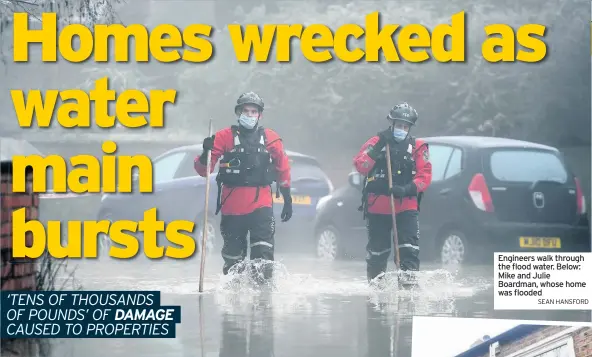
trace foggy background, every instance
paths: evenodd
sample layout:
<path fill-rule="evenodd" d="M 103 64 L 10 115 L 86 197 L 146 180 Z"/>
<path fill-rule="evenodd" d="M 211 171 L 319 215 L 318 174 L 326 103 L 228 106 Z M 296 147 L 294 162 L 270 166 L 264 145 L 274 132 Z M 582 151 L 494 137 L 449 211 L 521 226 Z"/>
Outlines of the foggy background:
<path fill-rule="evenodd" d="M 555 146 L 562 150 L 573 172 L 582 180 L 590 213 L 590 79 L 589 0 L 403 1 L 286 1 L 254 0 L 230 1 L 70 0 L 56 1 L 54 9 L 69 21 L 143 23 L 151 27 L 168 22 L 182 28 L 192 23 L 205 23 L 217 26 L 236 20 L 240 23 L 322 23 L 333 29 L 347 23 L 363 24 L 366 13 L 381 11 L 383 23 L 411 24 L 416 22 L 431 28 L 449 21 L 454 13 L 466 11 L 466 63 L 342 63 L 337 60 L 322 64 L 310 63 L 299 54 L 299 41 L 293 41 L 293 63 L 274 63 L 272 52 L 269 63 L 237 63 L 227 32 L 216 32 L 212 39 L 216 56 L 207 63 L 120 63 L 104 64 L 40 63 L 38 46 L 31 46 L 34 60 L 27 64 L 11 63 L 12 34 L 10 20 L 13 11 L 52 10 L 46 0 L 0 0 L 0 137 L 2 161 L 19 154 L 101 155 L 100 144 L 107 139 L 117 141 L 120 154 L 143 154 L 155 156 L 175 147 L 200 142 L 207 134 L 208 119 L 213 118 L 215 130 L 235 123 L 234 106 L 239 94 L 253 90 L 263 97 L 266 107 L 262 124 L 279 132 L 287 149 L 315 156 L 336 185 L 345 184 L 353 156 L 368 138 L 386 127 L 385 117 L 392 105 L 405 100 L 417 109 L 420 118 L 412 133 L 417 136 L 460 135 L 465 134 L 517 138 Z M 401 324 L 402 356 L 409 355 L 411 314 L 469 316 L 484 318 L 516 317 L 517 312 L 493 311 L 492 294 L 479 282 L 454 292 L 456 302 L 448 304 L 416 303 L 420 307 L 390 306 L 379 311 L 367 299 L 367 285 L 352 278 L 364 270 L 363 262 L 348 262 L 336 267 L 298 258 L 285 262 L 290 269 L 281 298 L 274 305 L 294 303 L 278 313 L 275 305 L 276 347 L 298 356 L 340 349 L 340 355 L 386 356 L 390 351 L 392 318 L 402 310 L 407 316 Z M 177 106 L 167 108 L 166 129 L 19 129 L 8 90 L 89 88 L 95 80 L 108 75 L 111 89 L 177 89 Z M 164 291 L 174 303 L 183 305 L 184 322 L 176 340 L 68 340 L 54 355 L 103 356 L 106 349 L 111 356 L 159 355 L 196 356 L 198 343 L 196 291 L 197 261 L 107 263 L 86 261 L 77 274 L 86 289 L 152 289 Z M 516 27 L 532 22 L 546 25 L 547 58 L 541 63 L 486 63 L 481 57 L 481 44 L 485 38 L 483 26 L 502 22 Z M 239 345 L 229 339 L 245 333 L 242 327 L 232 334 L 232 318 L 246 324 L 259 321 L 243 313 L 218 314 L 230 304 L 209 299 L 215 294 L 205 296 L 207 321 L 205 349 L 213 350 L 227 346 Z M 70 198 L 41 200 L 42 219 L 96 220 L 100 194 Z M 549 311 L 543 317 L 548 320 L 569 320 L 590 319 L 576 311 Z M 221 263 L 219 256 L 208 260 L 207 286 L 214 286 Z M 477 280 L 490 279 L 492 274 L 473 268 Z M 446 295 L 447 289 L 434 289 L 433 295 Z M 537 311 L 527 311 L 525 317 L 532 318 Z M 312 266 L 315 273 L 305 279 L 300 275 L 309 274 Z"/>
<path fill-rule="evenodd" d="M 151 151 L 162 152 L 171 147 L 201 141 L 207 132 L 208 119 L 213 118 L 216 130 L 234 123 L 233 107 L 237 97 L 245 91 L 255 91 L 263 97 L 266 107 L 262 124 L 276 130 L 283 138 L 288 149 L 316 156 L 336 184 L 344 183 L 352 157 L 366 139 L 385 127 L 385 115 L 396 102 L 407 101 L 417 109 L 420 117 L 413 134 L 419 136 L 470 134 L 516 138 L 557 146 L 563 150 L 576 174 L 581 177 L 589 198 L 590 174 L 590 77 L 589 0 L 571 0 L 543 3 L 537 0 L 507 1 L 267 1 L 267 13 L 262 1 L 162 1 L 130 0 L 123 3 L 101 0 L 86 19 L 101 22 L 144 23 L 151 27 L 163 23 L 172 23 L 182 28 L 192 23 L 208 23 L 220 29 L 219 24 L 235 20 L 241 23 L 323 23 L 334 29 L 346 23 L 363 23 L 365 14 L 379 10 L 384 23 L 410 24 L 419 23 L 431 28 L 440 23 L 449 23 L 451 16 L 460 11 L 466 11 L 467 30 L 466 34 L 467 62 L 463 63 L 371 63 L 346 64 L 335 60 L 330 63 L 316 64 L 308 62 L 300 54 L 298 41 L 293 41 L 293 63 L 237 63 L 227 31 L 213 34 L 215 58 L 204 64 L 181 63 L 72 64 L 62 60 L 55 64 L 42 64 L 39 60 L 39 46 L 33 46 L 33 62 L 29 64 L 10 63 L 11 25 L 5 22 L 2 32 L 4 62 L 1 66 L 0 99 L 2 136 L 25 138 L 43 152 L 70 155 L 82 152 L 99 153 L 101 141 L 113 136 L 120 146 L 122 155 L 128 150 L 147 153 L 148 147 L 142 143 L 149 140 Z M 111 87 L 120 90 L 135 88 L 178 89 L 178 104 L 167 109 L 166 129 L 83 129 L 19 130 L 8 90 L 12 88 L 33 89 L 89 88 L 93 81 L 106 75 L 111 78 Z M 529 22 L 546 25 L 547 58 L 541 63 L 486 63 L 481 56 L 481 44 L 485 38 L 483 26 L 496 23 L 505 23 L 517 27 Z M 64 0 L 58 10 L 65 14 L 74 13 Z"/>

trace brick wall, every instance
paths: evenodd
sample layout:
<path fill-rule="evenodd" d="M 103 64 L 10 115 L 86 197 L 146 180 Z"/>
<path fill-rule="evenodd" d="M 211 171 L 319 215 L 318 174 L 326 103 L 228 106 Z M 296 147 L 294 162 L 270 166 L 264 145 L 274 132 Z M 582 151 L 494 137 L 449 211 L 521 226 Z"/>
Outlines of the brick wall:
<path fill-rule="evenodd" d="M 576 357 L 592 357 L 592 328 L 583 328 L 577 331 L 573 335 Z"/>
<path fill-rule="evenodd" d="M 511 343 L 503 344 L 499 345 L 500 353 L 495 357 L 505 357 L 517 352 L 524 348 L 536 343 L 544 339 L 571 327 L 568 326 L 546 326 L 535 332 Z M 582 328 L 569 334 L 574 340 L 575 357 L 592 357 L 592 328 L 588 327 L 582 327 Z M 489 357 L 489 353 L 486 353 L 479 357 Z"/>
<path fill-rule="evenodd" d="M 2 162 L 0 170 L 1 178 L 0 204 L 1 214 L 0 228 L 1 232 L 0 239 L 1 271 L 1 290 L 34 290 L 36 287 L 36 262 L 30 259 L 16 259 L 12 257 L 12 212 L 17 209 L 26 208 L 26 215 L 27 219 L 38 219 L 39 195 L 32 193 L 12 193 L 12 162 Z M 28 183 L 32 183 L 32 172 L 29 172 L 27 176 Z M 27 237 L 27 245 L 31 245 L 32 234 Z"/>

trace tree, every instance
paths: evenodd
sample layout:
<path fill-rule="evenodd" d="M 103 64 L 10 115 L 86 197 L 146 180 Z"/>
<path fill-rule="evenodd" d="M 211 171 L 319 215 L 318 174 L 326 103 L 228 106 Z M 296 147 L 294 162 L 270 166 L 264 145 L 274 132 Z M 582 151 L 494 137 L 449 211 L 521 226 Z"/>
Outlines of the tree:
<path fill-rule="evenodd" d="M 12 32 L 11 27 L 14 13 L 27 13 L 35 20 L 40 21 L 40 15 L 44 12 L 57 12 L 60 24 L 79 23 L 90 26 L 96 23 L 112 23 L 117 21 L 117 17 L 114 6 L 123 0 L 0 0 L 0 55 L 4 60 L 4 54 L 3 54 L 5 35 Z"/>
<path fill-rule="evenodd" d="M 121 0 L 0 0 L 0 36 L 4 33 L 12 22 L 12 14 L 20 12 L 25 12 L 36 18 L 40 21 L 39 15 L 44 12 L 56 12 L 63 23 L 80 23 L 89 26 L 98 23 L 111 23 L 117 21 L 117 16 L 113 5 L 123 2 Z"/>
<path fill-rule="evenodd" d="M 317 149 L 342 149 L 360 145 L 366 138 L 385 126 L 384 117 L 394 102 L 406 100 L 419 109 L 420 117 L 419 125 L 415 133 L 420 135 L 467 134 L 514 137 L 556 144 L 568 137 L 586 135 L 583 142 L 589 144 L 590 116 L 589 62 L 587 58 L 587 32 L 580 30 L 588 25 L 588 0 L 561 0 L 554 6 L 541 6 L 536 0 L 487 2 L 481 1 L 456 0 L 444 2 L 353 1 L 329 6 L 322 11 L 310 1 L 283 2 L 281 12 L 269 15 L 254 11 L 244 16 L 248 23 L 325 24 L 334 29 L 346 23 L 363 24 L 365 14 L 380 10 L 384 23 L 408 24 L 419 23 L 431 28 L 438 24 L 449 23 L 451 15 L 466 10 L 467 33 L 466 37 L 467 59 L 465 63 L 438 63 L 433 60 L 427 63 L 365 63 L 347 64 L 334 59 L 331 63 L 314 64 L 298 55 L 298 41 L 293 41 L 293 61 L 289 64 L 275 62 L 273 58 L 267 63 L 238 63 L 227 34 L 216 35 L 216 60 L 194 66 L 180 74 L 178 87 L 181 92 L 191 92 L 191 97 L 201 99 L 195 108 L 227 125 L 234 99 L 243 91 L 253 90 L 261 94 L 266 103 L 266 116 L 279 132 L 289 136 L 286 140 L 291 146 L 310 151 Z M 546 60 L 535 64 L 515 63 L 489 63 L 481 56 L 481 44 L 485 38 L 483 27 L 489 24 L 505 23 L 515 27 L 534 22 L 548 26 L 545 39 L 549 49 Z"/>
<path fill-rule="evenodd" d="M 29 14 L 31 26 L 34 26 L 40 22 L 40 15 L 44 12 L 53 12 L 57 13 L 59 21 L 58 27 L 73 23 L 79 23 L 89 26 L 98 23 L 109 23 L 119 22 L 116 10 L 116 6 L 124 0 L 0 0 L 0 75 L 2 79 L 0 83 L 0 108 L 12 108 L 8 94 L 9 89 L 17 87 L 28 87 L 30 82 L 36 88 L 44 88 L 43 82 L 49 87 L 53 87 L 55 83 L 68 84 L 68 80 L 63 80 L 62 76 L 57 74 L 60 64 L 54 66 L 40 65 L 34 62 L 29 63 L 25 66 L 14 65 L 10 59 L 12 44 L 12 22 L 14 13 L 24 12 Z M 3 129 L 8 128 L 8 132 L 14 132 L 17 126 L 13 117 L 7 112 L 0 112 L 0 119 Z M 60 77 L 59 82 L 53 79 Z"/>

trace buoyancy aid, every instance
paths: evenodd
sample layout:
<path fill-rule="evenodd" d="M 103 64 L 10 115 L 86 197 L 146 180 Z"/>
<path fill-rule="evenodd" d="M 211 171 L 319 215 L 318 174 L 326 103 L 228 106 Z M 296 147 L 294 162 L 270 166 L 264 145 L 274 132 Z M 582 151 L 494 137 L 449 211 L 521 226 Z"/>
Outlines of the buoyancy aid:
<path fill-rule="evenodd" d="M 273 165 L 271 155 L 267 149 L 267 141 L 264 127 L 260 126 L 254 132 L 241 134 L 241 129 L 234 124 L 231 128 L 233 135 L 233 149 L 224 153 L 220 160 L 219 168 L 216 179 L 218 186 L 218 193 L 216 214 L 219 212 L 224 202 L 221 202 L 221 190 L 223 185 L 232 189 L 238 187 L 257 187 L 257 193 L 254 200 L 257 201 L 260 187 L 269 186 L 277 181 L 277 174 Z M 279 196 L 279 191 L 275 193 Z"/>
<path fill-rule="evenodd" d="M 416 146 L 416 142 L 415 138 L 411 136 L 400 143 L 393 145 L 389 145 L 390 149 L 390 153 L 393 185 L 405 186 L 414 180 L 417 171 L 416 164 L 413 156 Z M 358 210 L 363 212 L 365 218 L 367 213 L 368 203 L 368 194 L 383 195 L 390 195 L 388 180 L 388 172 L 386 156 L 386 145 L 381 151 L 372 169 L 364 180 L 362 194 L 362 203 Z M 421 192 L 418 196 L 418 206 L 422 196 Z"/>

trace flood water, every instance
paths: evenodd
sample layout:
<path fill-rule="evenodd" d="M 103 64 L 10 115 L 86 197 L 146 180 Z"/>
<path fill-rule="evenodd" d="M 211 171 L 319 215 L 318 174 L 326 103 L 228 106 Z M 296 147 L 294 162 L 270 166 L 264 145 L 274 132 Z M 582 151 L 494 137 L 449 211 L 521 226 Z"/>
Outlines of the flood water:
<path fill-rule="evenodd" d="M 222 260 L 215 255 L 208 257 L 204 293 L 198 294 L 199 260 L 181 261 L 86 261 L 77 265 L 75 275 L 85 290 L 161 290 L 163 305 L 181 305 L 183 321 L 177 325 L 177 339 L 111 339 L 57 340 L 53 352 L 54 356 L 96 357 L 113 356 L 210 356 L 229 357 L 308 356 L 341 357 L 358 356 L 379 357 L 394 356 L 411 357 L 412 315 L 552 320 L 565 321 L 591 321 L 589 311 L 493 311 L 492 268 L 472 266 L 452 274 L 435 266 L 424 265 L 419 290 L 397 292 L 394 287 L 381 292 L 369 288 L 365 280 L 365 261 L 324 263 L 308 257 L 296 256 L 281 256 L 276 275 L 276 291 L 270 292 L 255 291 L 246 285 L 227 285 L 229 277 L 221 277 Z"/>

